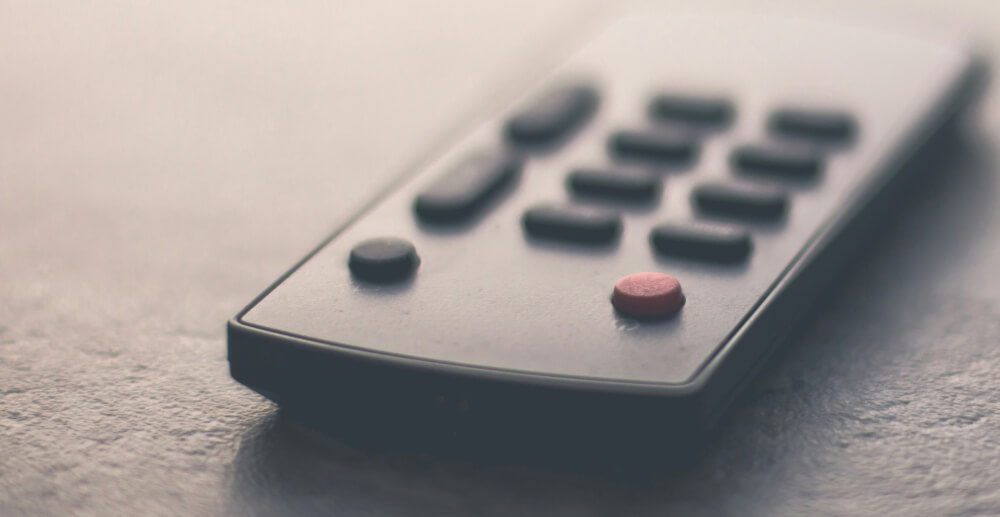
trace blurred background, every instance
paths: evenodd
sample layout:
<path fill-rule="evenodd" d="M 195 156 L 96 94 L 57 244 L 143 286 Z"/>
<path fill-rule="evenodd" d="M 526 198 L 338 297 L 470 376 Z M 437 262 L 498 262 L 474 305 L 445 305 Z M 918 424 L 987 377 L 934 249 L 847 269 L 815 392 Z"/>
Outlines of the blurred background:
<path fill-rule="evenodd" d="M 991 87 L 963 142 L 940 162 L 941 176 L 891 228 L 801 337 L 756 384 L 707 458 L 685 474 L 639 481 L 517 466 L 487 467 L 459 461 L 361 451 L 281 418 L 275 406 L 228 378 L 223 324 L 396 174 L 464 124 L 479 104 L 514 91 L 624 10 L 741 9 L 881 20 L 890 25 L 943 26 L 977 34 L 990 57 L 1000 51 L 1000 5 L 990 1 L 644 2 L 629 5 L 557 0 L 255 2 L 0 1 L 0 515 L 277 515 L 983 515 L 1000 513 L 1000 284 L 1000 220 L 994 149 L 1000 135 L 1000 102 Z"/>

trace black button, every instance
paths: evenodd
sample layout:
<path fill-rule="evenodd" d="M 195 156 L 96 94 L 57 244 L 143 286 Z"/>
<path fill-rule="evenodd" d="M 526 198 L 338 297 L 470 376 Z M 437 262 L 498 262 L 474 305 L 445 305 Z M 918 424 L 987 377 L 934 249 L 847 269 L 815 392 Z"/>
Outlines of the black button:
<path fill-rule="evenodd" d="M 740 172 L 755 174 L 760 174 L 793 179 L 812 179 L 822 170 L 822 158 L 815 152 L 808 149 L 795 147 L 761 146 L 743 146 L 733 151 L 730 157 L 731 165 Z"/>
<path fill-rule="evenodd" d="M 656 251 L 663 254 L 719 262 L 736 262 L 745 260 L 751 251 L 752 243 L 749 232 L 742 228 L 735 226 L 701 222 L 672 222 L 658 225 L 651 230 L 650 239 Z"/>
<path fill-rule="evenodd" d="M 691 125 L 698 127 L 708 127 L 721 128 L 729 125 L 733 118 L 734 109 L 731 102 L 723 98 L 674 95 L 658 95 L 649 104 L 649 114 L 654 120 Z"/>
<path fill-rule="evenodd" d="M 614 200 L 638 202 L 648 202 L 654 200 L 660 192 L 660 179 L 651 176 L 628 173 L 611 170 L 595 170 L 585 169 L 573 171 L 567 178 L 567 183 L 569 187 L 575 194 Z"/>
<path fill-rule="evenodd" d="M 806 110 L 788 108 L 779 110 L 772 114 L 768 123 L 769 130 L 777 136 L 794 137 L 831 142 L 845 142 L 852 139 L 856 131 L 856 124 L 854 120 L 849 114 L 835 111 Z"/>
<path fill-rule="evenodd" d="M 686 163 L 692 161 L 697 155 L 699 148 L 697 141 L 689 135 L 659 130 L 652 131 L 621 131 L 614 133 L 609 141 L 609 149 L 617 157 L 622 160 L 664 164 L 671 164 Z"/>
<path fill-rule="evenodd" d="M 786 212 L 788 203 L 788 195 L 782 190 L 771 186 L 732 182 L 714 182 L 698 185 L 692 192 L 692 198 L 697 207 L 703 212 L 728 216 L 758 219 L 775 219 L 780 217 Z"/>
<path fill-rule="evenodd" d="M 514 181 L 520 173 L 522 166 L 520 159 L 506 153 L 482 153 L 473 156 L 463 162 L 417 196 L 414 208 L 420 219 L 429 222 L 458 222 L 469 218 L 474 215 L 496 194 L 506 185 Z"/>
<path fill-rule="evenodd" d="M 362 279 L 374 282 L 393 282 L 402 280 L 410 276 L 419 265 L 420 260 L 413 245 L 409 242 L 402 239 L 388 237 L 371 239 L 361 242 L 352 249 L 348 264 L 352 273 Z"/>
<path fill-rule="evenodd" d="M 540 205 L 525 211 L 521 222 L 528 234 L 534 237 L 589 244 L 603 244 L 613 242 L 621 233 L 622 225 L 620 216 L 616 213 L 594 208 L 569 205 Z"/>
<path fill-rule="evenodd" d="M 541 145 L 550 143 L 566 135 L 579 126 L 594 112 L 598 104 L 599 96 L 593 87 L 577 85 L 559 88 L 548 92 L 522 111 L 510 118 L 505 126 L 508 139 L 519 144 Z"/>

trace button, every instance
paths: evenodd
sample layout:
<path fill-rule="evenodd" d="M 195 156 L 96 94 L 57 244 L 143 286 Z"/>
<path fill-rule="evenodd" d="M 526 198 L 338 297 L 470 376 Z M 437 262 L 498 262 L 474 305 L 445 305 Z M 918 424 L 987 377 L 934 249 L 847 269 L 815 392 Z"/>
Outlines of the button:
<path fill-rule="evenodd" d="M 750 234 L 747 230 L 736 226 L 694 221 L 690 222 L 674 222 L 661 224 L 653 228 L 650 235 L 651 242 L 657 252 L 668 255 L 718 262 L 736 262 L 745 260 L 751 251 L 752 245 Z"/>
<path fill-rule="evenodd" d="M 740 172 L 754 174 L 760 174 L 793 179 L 809 179 L 815 177 L 820 171 L 822 167 L 822 160 L 815 152 L 801 148 L 770 146 L 744 146 L 734 150 L 730 157 L 731 165 Z"/>
<path fill-rule="evenodd" d="M 400 281 L 410 276 L 419 265 L 420 260 L 413 245 L 409 242 L 400 238 L 384 237 L 366 240 L 355 246 L 351 251 L 348 264 L 351 271 L 355 276 L 368 281 L 385 283 Z"/>
<path fill-rule="evenodd" d="M 614 200 L 637 202 L 648 202 L 657 198 L 661 188 L 661 183 L 659 179 L 648 175 L 633 174 L 610 170 L 597 170 L 584 169 L 574 171 L 567 177 L 567 183 L 570 189 L 574 194 Z"/>
<path fill-rule="evenodd" d="M 599 101 L 599 97 L 595 89 L 588 86 L 576 85 L 555 89 L 536 99 L 534 103 L 509 119 L 506 125 L 506 132 L 508 139 L 515 143 L 537 145 L 550 143 L 566 135 L 579 126 L 595 111 Z"/>
<path fill-rule="evenodd" d="M 474 215 L 505 186 L 513 182 L 520 174 L 522 167 L 521 161 L 510 154 L 498 152 L 499 153 L 482 153 L 471 156 L 417 196 L 414 206 L 415 212 L 421 220 L 428 222 L 458 222 L 468 219 Z"/>
<path fill-rule="evenodd" d="M 679 282 L 672 276 L 660 273 L 647 272 L 632 274 L 624 277 L 617 281 L 614 287 L 612 301 L 616 310 L 627 315 L 643 317 L 664 316 L 675 312 L 683 306 L 685 299 Z"/>
<path fill-rule="evenodd" d="M 785 192 L 778 188 L 769 186 L 734 182 L 712 182 L 696 186 L 692 192 L 692 197 L 696 206 L 703 212 L 721 215 L 752 219 L 778 219 L 786 212 L 788 204 L 788 198 Z"/>
<path fill-rule="evenodd" d="M 533 237 L 588 244 L 605 244 L 613 241 L 621 234 L 622 224 L 620 216 L 614 212 L 588 207 L 569 205 L 540 205 L 525 211 L 521 222 L 527 233 Z"/>
<path fill-rule="evenodd" d="M 619 159 L 630 161 L 638 161 L 650 163 L 669 164 L 687 163 L 695 158 L 699 149 L 698 144 L 692 137 L 674 132 L 658 130 L 654 131 L 621 131 L 614 133 L 609 141 L 609 150 Z"/>
<path fill-rule="evenodd" d="M 729 125 L 733 118 L 734 109 L 732 103 L 725 99 L 714 97 L 705 97 L 666 94 L 657 96 L 649 103 L 649 114 L 652 119 L 667 122 L 684 124 L 703 128 L 710 127 L 721 128 Z"/>
<path fill-rule="evenodd" d="M 771 133 L 778 136 L 795 137 L 828 142 L 845 142 L 852 139 L 856 131 L 856 124 L 853 118 L 847 113 L 835 111 L 807 110 L 802 109 L 786 108 L 774 112 L 769 119 L 768 126 Z"/>

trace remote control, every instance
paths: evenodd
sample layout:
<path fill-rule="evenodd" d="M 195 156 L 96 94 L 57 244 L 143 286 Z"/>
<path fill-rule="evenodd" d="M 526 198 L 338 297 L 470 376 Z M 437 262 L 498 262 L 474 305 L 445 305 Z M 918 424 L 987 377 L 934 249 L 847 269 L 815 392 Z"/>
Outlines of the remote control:
<path fill-rule="evenodd" d="M 915 158 L 969 103 L 985 75 L 982 62 L 963 38 L 891 32 L 858 24 L 747 15 L 678 15 L 621 18 L 518 97 L 509 99 L 427 163 L 407 173 L 228 323 L 228 355 L 233 378 L 280 404 L 282 410 L 346 435 L 424 444 L 435 439 L 469 451 L 487 449 L 507 455 L 535 444 L 573 456 L 618 455 L 627 448 L 685 450 L 716 425 L 726 409 L 850 258 L 857 255 L 879 216 L 892 211 L 893 192 Z"/>

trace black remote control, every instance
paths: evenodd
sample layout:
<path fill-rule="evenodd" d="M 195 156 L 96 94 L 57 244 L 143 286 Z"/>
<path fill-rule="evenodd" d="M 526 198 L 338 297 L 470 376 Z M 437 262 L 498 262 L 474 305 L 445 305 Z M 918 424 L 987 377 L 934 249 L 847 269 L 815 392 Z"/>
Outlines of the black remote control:
<path fill-rule="evenodd" d="M 408 173 L 229 322 L 228 350 L 232 376 L 292 413 L 348 435 L 420 443 L 438 440 L 468 451 L 488 449 L 504 455 L 535 444 L 573 456 L 617 456 L 632 446 L 684 450 L 708 431 L 844 264 L 857 252 L 879 216 L 893 210 L 891 193 L 910 168 L 906 165 L 969 103 L 985 75 L 982 63 L 963 39 L 888 32 L 877 28 L 812 20 L 706 14 L 622 18 L 547 76 L 422 167 Z"/>

